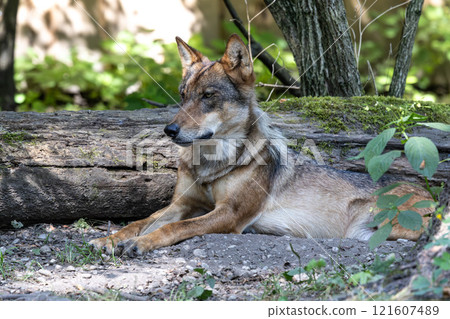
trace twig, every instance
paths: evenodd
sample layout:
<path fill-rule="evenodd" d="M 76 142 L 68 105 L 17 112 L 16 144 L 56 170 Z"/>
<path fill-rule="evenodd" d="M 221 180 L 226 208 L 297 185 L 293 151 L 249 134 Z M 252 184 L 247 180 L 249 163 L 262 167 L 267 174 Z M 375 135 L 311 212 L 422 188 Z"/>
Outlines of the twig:
<path fill-rule="evenodd" d="M 168 108 L 179 107 L 179 105 L 177 104 L 164 104 L 154 101 L 145 98 L 141 98 L 142 100 L 151 105 L 155 106 L 159 108 Z"/>
<path fill-rule="evenodd" d="M 106 237 L 109 237 L 110 236 L 110 232 L 111 222 L 112 221 L 108 220 L 107 233 Z"/>
<path fill-rule="evenodd" d="M 282 85 L 274 84 L 269 84 L 260 82 L 255 86 L 260 87 L 269 87 L 273 88 L 288 89 L 286 88 L 290 89 L 299 90 L 300 88 L 301 87 L 291 86 Z"/>
<path fill-rule="evenodd" d="M 373 86 L 375 91 L 375 95 L 377 96 L 379 95 L 378 92 L 376 85 L 375 76 L 373 70 L 369 61 L 367 59 L 368 68 L 370 77 L 372 81 Z"/>
<path fill-rule="evenodd" d="M 234 8 L 229 0 L 224 0 L 224 3 L 233 19 L 232 20 L 233 22 L 242 34 L 251 45 L 252 57 L 257 57 L 269 70 L 273 70 L 273 74 L 285 85 L 290 87 L 290 93 L 296 96 L 300 96 L 300 93 L 298 89 L 299 84 L 291 75 L 287 69 L 278 64 L 274 58 L 268 53 L 264 51 L 263 47 L 257 42 L 253 38 L 247 31 L 242 21 Z M 294 85 L 297 88 L 293 88 Z"/>

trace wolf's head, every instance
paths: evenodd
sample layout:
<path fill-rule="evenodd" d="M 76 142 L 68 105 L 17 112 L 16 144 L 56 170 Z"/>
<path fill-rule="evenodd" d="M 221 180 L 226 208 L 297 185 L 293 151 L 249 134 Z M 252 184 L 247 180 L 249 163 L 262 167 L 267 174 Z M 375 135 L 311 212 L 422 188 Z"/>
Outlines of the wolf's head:
<path fill-rule="evenodd" d="M 178 37 L 176 39 L 183 70 L 183 78 L 179 88 L 181 99 L 181 108 L 170 124 L 165 127 L 164 131 L 177 145 L 188 146 L 192 144 L 194 140 L 204 139 L 243 138 L 249 121 L 250 108 L 254 99 L 254 93 L 253 89 L 254 79 L 252 60 L 245 45 L 237 35 L 232 35 L 228 41 L 224 55 L 220 60 L 212 62 L 198 51 L 190 46 Z"/>

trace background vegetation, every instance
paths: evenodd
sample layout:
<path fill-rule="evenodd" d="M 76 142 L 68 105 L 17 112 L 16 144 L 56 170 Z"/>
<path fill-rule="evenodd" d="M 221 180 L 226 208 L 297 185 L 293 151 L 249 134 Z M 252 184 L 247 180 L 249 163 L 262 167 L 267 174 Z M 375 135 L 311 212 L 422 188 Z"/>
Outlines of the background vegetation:
<path fill-rule="evenodd" d="M 172 104 L 178 101 L 178 84 L 181 78 L 181 68 L 175 43 L 166 44 L 156 41 L 148 45 L 138 44 L 132 34 L 123 31 L 118 38 L 118 45 L 110 39 L 102 43 L 102 56 L 95 62 L 80 59 L 75 49 L 71 52 L 69 62 L 65 62 L 56 57 L 47 56 L 41 61 L 31 49 L 26 56 L 17 59 L 15 65 L 15 81 L 18 90 L 14 100 L 18 103 L 18 111 L 46 111 L 91 109 L 95 110 L 116 109 L 132 110 L 151 106 L 141 99 L 145 98 L 166 104 Z M 412 66 L 408 77 L 405 98 L 419 100 L 437 101 L 446 103 L 450 101 L 449 87 L 433 85 L 436 71 L 442 69 L 450 70 L 450 32 L 446 31 L 450 21 L 450 8 L 427 6 L 421 17 L 413 53 Z M 363 34 L 361 53 L 358 60 L 365 94 L 376 94 L 383 95 L 388 91 L 395 59 L 388 44 L 400 36 L 405 9 L 396 9 L 375 21 Z M 279 63 L 286 67 L 294 76 L 298 77 L 296 65 L 286 42 L 283 38 L 270 33 L 258 33 L 258 30 L 252 30 L 253 37 L 264 46 L 272 56 L 277 57 Z M 200 35 L 195 35 L 188 42 L 211 58 L 219 58 L 223 52 L 225 44 L 223 40 L 217 40 L 210 46 L 205 46 Z M 260 61 L 255 60 L 256 83 L 276 83 L 276 79 Z M 277 97 L 283 94 L 284 90 L 275 90 L 265 87 L 257 87 L 257 93 L 260 100 Z M 148 56 L 150 46 L 155 52 L 155 47 L 160 49 L 164 58 L 161 63 Z M 131 56 L 166 90 L 167 94 L 126 54 Z M 239 33 L 234 25 L 228 21 L 224 26 L 227 33 Z M 375 89 L 367 64 L 368 60 L 372 68 L 376 85 Z M 370 12 L 373 19 L 380 13 Z"/>

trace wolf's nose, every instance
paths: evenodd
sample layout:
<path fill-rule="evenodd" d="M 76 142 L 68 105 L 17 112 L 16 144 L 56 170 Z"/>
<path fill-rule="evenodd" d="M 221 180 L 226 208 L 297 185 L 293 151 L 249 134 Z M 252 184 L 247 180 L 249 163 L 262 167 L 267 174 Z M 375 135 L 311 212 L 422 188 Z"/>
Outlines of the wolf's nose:
<path fill-rule="evenodd" d="M 169 137 L 174 138 L 179 134 L 180 128 L 176 123 L 174 123 L 167 125 L 164 129 L 164 131 Z"/>

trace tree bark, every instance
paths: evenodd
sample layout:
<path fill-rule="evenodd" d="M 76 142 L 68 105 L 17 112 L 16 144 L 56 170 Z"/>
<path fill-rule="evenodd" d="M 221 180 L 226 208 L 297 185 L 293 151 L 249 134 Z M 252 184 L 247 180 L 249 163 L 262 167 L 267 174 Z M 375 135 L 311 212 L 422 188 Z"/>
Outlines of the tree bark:
<path fill-rule="evenodd" d="M 16 220 L 23 223 L 72 221 L 80 218 L 121 220 L 142 218 L 169 204 L 175 184 L 178 154 L 176 146 L 163 133 L 164 125 L 172 119 L 178 109 L 144 109 L 136 111 L 92 111 L 45 113 L 0 112 L 0 227 L 11 226 L 11 221 Z M 358 131 L 335 134 L 326 133 L 311 119 L 304 119 L 296 111 L 271 115 L 273 125 L 281 129 L 285 137 L 299 140 L 296 149 L 312 144 L 311 139 L 317 146 L 324 163 L 336 168 L 364 172 L 364 160 L 348 162 L 347 158 L 355 155 L 375 136 Z M 424 129 L 419 133 L 434 140 L 442 156 L 447 158 L 450 151 L 450 142 L 444 132 Z M 390 173 L 412 182 L 421 182 L 405 158 L 395 161 Z M 450 162 L 444 162 L 440 166 L 433 182 L 438 182 L 450 175 Z M 403 147 L 399 141 L 393 141 L 388 144 L 388 149 L 399 149 Z"/>
<path fill-rule="evenodd" d="M 14 51 L 16 27 L 16 19 L 19 2 L 19 0 L 1 0 L 0 3 L 0 109 L 6 111 L 16 111 L 16 105 L 14 99 L 15 92 L 14 73 Z"/>
<path fill-rule="evenodd" d="M 269 9 L 287 41 L 295 59 L 300 74 L 301 92 L 303 96 L 361 96 L 361 87 L 360 78 L 357 68 L 344 7 L 342 0 L 302 0 L 296 1 L 280 0 L 272 4 Z M 272 0 L 265 0 L 266 5 L 271 4 Z"/>
<path fill-rule="evenodd" d="M 412 0 L 406 10 L 405 21 L 402 32 L 402 36 L 397 54 L 393 75 L 389 91 L 389 95 L 401 98 L 404 94 L 407 76 L 410 68 L 413 47 L 424 0 Z"/>

